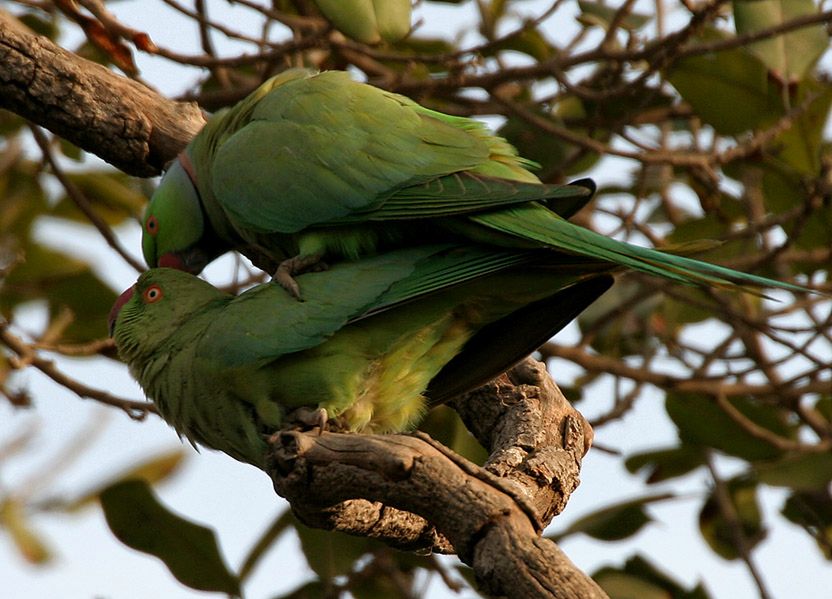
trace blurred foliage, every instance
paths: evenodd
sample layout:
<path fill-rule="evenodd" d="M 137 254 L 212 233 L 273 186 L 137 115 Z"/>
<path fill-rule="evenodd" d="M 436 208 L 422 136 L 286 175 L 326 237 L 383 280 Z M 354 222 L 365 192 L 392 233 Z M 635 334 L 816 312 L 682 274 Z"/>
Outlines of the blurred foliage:
<path fill-rule="evenodd" d="M 663 9 L 650 11 L 651 2 L 569 0 L 534 9 L 521 0 L 427 0 L 410 17 L 410 2 L 277 0 L 270 3 L 243 3 L 259 25 L 246 32 L 206 16 L 206 31 L 236 37 L 248 58 L 239 66 L 204 55 L 158 52 L 193 71 L 182 90 L 212 110 L 242 97 L 266 77 L 290 64 L 354 70 L 376 85 L 410 95 L 431 108 L 462 115 L 501 115 L 500 133 L 540 166 L 540 179 L 554 183 L 589 175 L 601 179 L 597 198 L 574 220 L 622 239 L 659 246 L 716 240 L 697 256 L 750 272 L 814 285 L 829 293 L 832 258 L 831 156 L 827 128 L 832 92 L 824 57 L 828 44 L 828 19 L 772 34 L 770 30 L 819 12 L 816 0 L 739 0 L 710 3 L 659 2 Z M 582 534 L 607 543 L 633 538 L 659 518 L 652 507 L 682 496 L 673 489 L 680 479 L 698 484 L 699 526 L 703 540 L 722 558 L 747 560 L 773 524 L 759 509 L 759 495 L 772 486 L 786 491 L 781 518 L 806 531 L 824 558 L 832 560 L 832 393 L 829 368 L 832 324 L 829 299 L 777 293 L 778 302 L 749 295 L 675 288 L 640 276 L 628 275 L 578 319 L 582 339 L 568 355 L 581 371 L 564 385 L 574 399 L 591 399 L 596 381 L 613 380 L 614 408 L 596 418 L 596 438 L 604 440 L 604 423 L 625 418 L 645 386 L 665 391 L 663 410 L 678 432 L 676 441 L 622 458 L 627 471 L 657 490 L 630 501 L 613 495 L 553 538 Z M 35 350 L 106 355 L 106 316 L 115 296 L 92 265 L 43 231 L 61 230 L 96 236 L 88 212 L 107 228 L 134 227 L 149 191 L 147 184 L 96 164 L 70 143 L 55 139 L 49 145 L 56 167 L 32 144 L 28 124 L 14 115 L 0 111 L 0 311 L 5 332 L 23 307 L 38 307 L 47 315 L 42 330 L 18 331 Z M 158 556 L 184 585 L 236 594 L 256 562 L 286 530 L 296 530 L 313 578 L 283 597 L 417 597 L 425 574 L 438 575 L 450 586 L 472 582 L 467 567 L 451 575 L 428 557 L 398 553 L 370 541 L 306 529 L 287 512 L 267 529 L 237 574 L 224 565 L 212 532 L 173 513 L 155 499 L 149 487 L 179 468 L 179 454 L 158 457 L 67 499 L 43 499 L 15 489 L 0 488 L 0 530 L 27 561 L 45 565 L 59 550 L 36 530 L 32 520 L 45 511 L 75 513 L 100 498 L 114 533 L 129 546 Z M 133 51 L 153 52 L 153 29 L 128 39 L 70 2 L 7 2 L 23 25 L 53 39 L 76 39 L 68 49 L 111 68 L 137 73 Z M 662 555 L 637 556 L 593 574 L 612 598 L 710 598 L 702 583 L 689 590 L 660 570 Z M 434 410 L 423 426 L 454 450 L 479 463 L 486 457 L 450 409 Z M 0 353 L 0 393 L 15 408 L 37 403 L 14 374 L 31 362 L 5 342 Z M 431 17 L 436 6 L 459 15 L 459 34 L 423 35 L 417 19 Z M 28 446 L 18 438 L 0 446 L 0 467 Z M 724 455 L 732 457 L 732 477 L 720 478 Z M 143 514 L 141 527 L 130 520 L 137 511 Z M 543 356 L 559 356 L 557 344 Z M 200 559 L 180 560 L 183 551 Z M 684 4 L 699 6 L 695 17 Z"/>
<path fill-rule="evenodd" d="M 116 537 L 131 548 L 154 555 L 163 561 L 177 580 L 190 587 L 198 590 L 223 592 L 230 596 L 240 596 L 240 580 L 228 570 L 220 554 L 213 531 L 189 521 L 172 513 L 160 504 L 145 481 L 133 479 L 128 479 L 109 486 L 100 493 L 100 501 L 108 525 Z"/>
<path fill-rule="evenodd" d="M 690 590 L 686 589 L 667 575 L 659 570 L 643 557 L 635 556 L 626 561 L 622 568 L 605 567 L 592 575 L 612 599 L 710 599 L 711 596 L 701 583 Z"/>

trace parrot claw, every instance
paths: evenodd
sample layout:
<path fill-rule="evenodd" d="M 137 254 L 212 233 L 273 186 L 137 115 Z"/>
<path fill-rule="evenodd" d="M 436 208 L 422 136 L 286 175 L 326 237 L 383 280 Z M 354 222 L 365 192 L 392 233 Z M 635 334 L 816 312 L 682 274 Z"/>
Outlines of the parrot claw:
<path fill-rule="evenodd" d="M 307 407 L 301 407 L 291 412 L 287 417 L 287 421 L 297 426 L 302 429 L 313 429 L 317 428 L 319 435 L 326 431 L 336 431 L 341 428 L 335 419 L 330 420 L 326 408 L 320 408 L 314 409 Z"/>
<path fill-rule="evenodd" d="M 293 276 L 307 272 L 320 272 L 328 269 L 328 265 L 321 260 L 322 254 L 314 254 L 304 256 L 300 255 L 285 260 L 280 263 L 273 277 L 283 288 L 299 301 L 303 301 L 301 295 L 299 286 Z"/>

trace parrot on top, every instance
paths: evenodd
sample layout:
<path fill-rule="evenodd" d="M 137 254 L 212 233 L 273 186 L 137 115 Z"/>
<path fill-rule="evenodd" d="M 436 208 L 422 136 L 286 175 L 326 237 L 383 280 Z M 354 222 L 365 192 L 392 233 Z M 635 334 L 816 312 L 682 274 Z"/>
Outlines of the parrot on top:
<path fill-rule="evenodd" d="M 264 469 L 268 436 L 283 425 L 286 415 L 300 407 L 324 408 L 328 417 L 338 417 L 351 431 L 386 432 L 407 430 L 415 425 L 428 407 L 486 382 L 529 354 L 579 314 L 612 284 L 609 264 L 538 250 L 510 251 L 475 245 L 433 244 L 395 250 L 359 260 L 339 262 L 326 271 L 301 274 L 298 279 L 308 293 L 305 302 L 296 301 L 275 282 L 258 285 L 235 297 L 188 273 L 170 268 L 149 269 L 117 300 L 110 315 L 110 329 L 120 356 L 168 423 L 189 440 L 221 451 L 239 460 Z"/>
<path fill-rule="evenodd" d="M 769 286 L 798 290 L 803 288 L 664 252 L 620 242 L 566 221 L 591 198 L 595 185 L 587 179 L 568 185 L 543 184 L 528 170 L 534 164 L 522 158 L 507 141 L 489 132 L 482 122 L 429 110 L 408 98 L 352 80 L 347 72 L 293 69 L 273 77 L 232 108 L 216 113 L 167 171 L 149 204 L 143 224 L 142 250 L 149 267 L 169 266 L 196 274 L 215 258 L 229 250 L 239 250 L 299 299 L 301 293 L 294 276 L 344 259 L 354 260 L 380 252 L 434 242 L 475 242 L 498 248 L 543 248 L 562 254 L 578 256 L 667 278 L 678 283 L 708 286 Z"/>

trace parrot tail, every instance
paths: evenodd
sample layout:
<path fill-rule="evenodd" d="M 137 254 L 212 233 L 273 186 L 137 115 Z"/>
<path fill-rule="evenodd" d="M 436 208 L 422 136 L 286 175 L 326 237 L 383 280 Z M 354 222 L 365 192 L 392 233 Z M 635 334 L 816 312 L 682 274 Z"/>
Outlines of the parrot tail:
<path fill-rule="evenodd" d="M 568 222 L 543 206 L 528 204 L 498 211 L 468 216 L 471 220 L 489 228 L 514 236 L 539 243 L 549 248 L 604 261 L 687 285 L 733 289 L 739 288 L 747 292 L 762 295 L 754 288 L 763 287 L 777 288 L 797 292 L 813 292 L 802 286 L 742 272 L 683 256 L 621 242 Z"/>

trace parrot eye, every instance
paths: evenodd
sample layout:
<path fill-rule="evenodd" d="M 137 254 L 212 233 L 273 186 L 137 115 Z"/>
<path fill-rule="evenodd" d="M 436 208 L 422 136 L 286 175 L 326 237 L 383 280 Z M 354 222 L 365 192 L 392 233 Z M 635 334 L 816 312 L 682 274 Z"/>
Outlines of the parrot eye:
<path fill-rule="evenodd" d="M 152 285 L 143 292 L 143 298 L 146 303 L 154 303 L 162 299 L 163 295 L 161 288 L 157 285 Z"/>
<path fill-rule="evenodd" d="M 154 236 L 157 234 L 159 228 L 159 224 L 157 219 L 155 215 L 151 215 L 147 220 L 145 224 L 146 231 L 149 235 Z"/>

